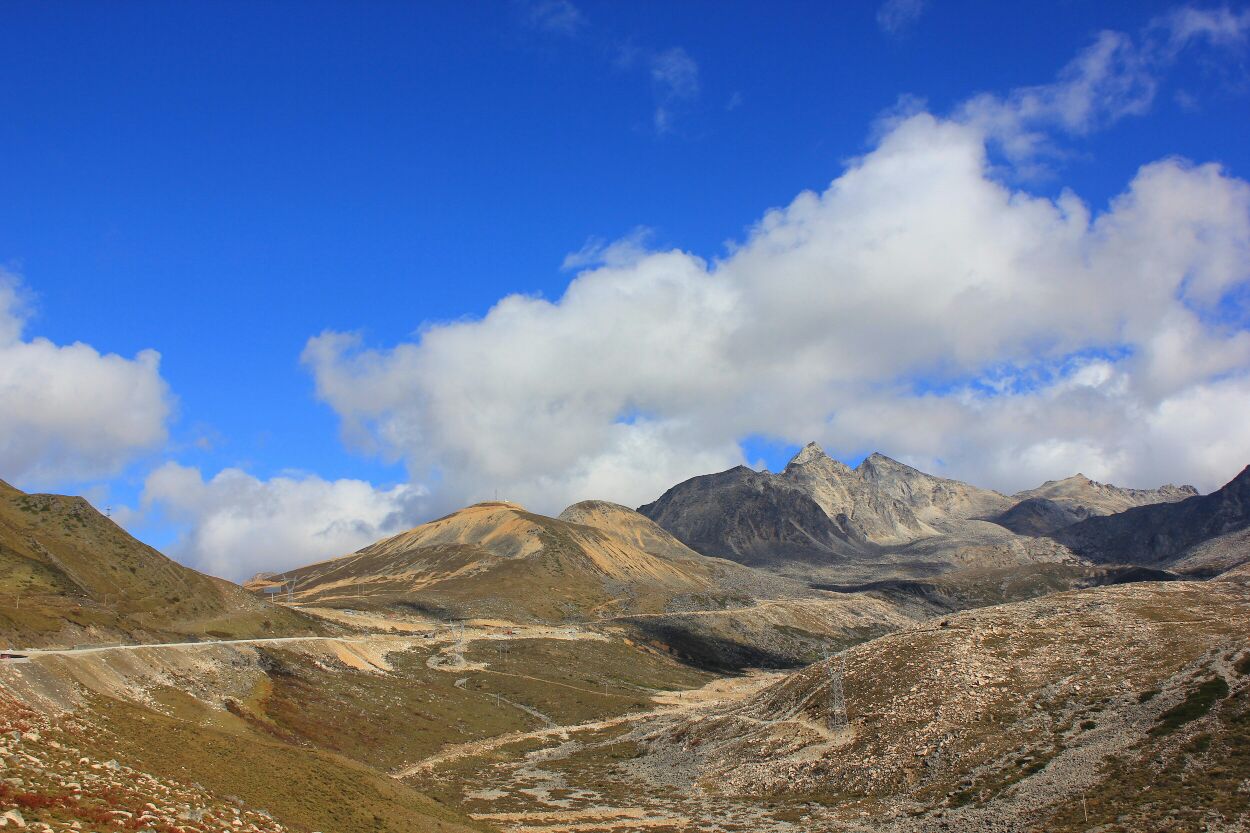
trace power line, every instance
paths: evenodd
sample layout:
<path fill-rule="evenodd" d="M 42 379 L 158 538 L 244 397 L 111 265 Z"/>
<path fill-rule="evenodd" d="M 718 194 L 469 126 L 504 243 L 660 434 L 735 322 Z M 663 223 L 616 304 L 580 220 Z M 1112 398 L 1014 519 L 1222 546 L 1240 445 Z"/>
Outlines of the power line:
<path fill-rule="evenodd" d="M 845 729 L 849 726 L 849 719 L 845 698 L 843 682 L 845 671 L 845 662 L 844 655 L 840 653 L 831 660 L 826 652 L 826 661 L 825 666 L 828 679 L 828 722 L 829 728 L 834 730 Z"/>

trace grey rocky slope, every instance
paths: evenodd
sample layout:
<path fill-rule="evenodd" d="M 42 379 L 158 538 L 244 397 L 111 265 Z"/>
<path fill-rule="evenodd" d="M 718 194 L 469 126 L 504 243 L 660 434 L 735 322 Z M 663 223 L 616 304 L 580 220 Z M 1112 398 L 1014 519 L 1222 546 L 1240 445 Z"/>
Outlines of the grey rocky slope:
<path fill-rule="evenodd" d="M 1186 500 L 1199 494 L 1193 486 L 1168 484 L 1155 489 L 1132 489 L 1096 482 L 1079 473 L 1071 477 L 1056 481 L 1048 481 L 1039 487 L 1021 492 L 1013 496 L 1019 502 L 1003 513 L 993 518 L 995 522 L 1016 532 L 1029 535 L 1045 535 L 1090 517 L 1112 515 L 1134 507 Z"/>
<path fill-rule="evenodd" d="M 777 475 L 741 467 L 679 483 L 654 502 L 638 509 L 693 549 L 798 576 L 851 582 L 930 575 L 974 562 L 988 564 L 1068 561 L 1071 554 L 1054 542 L 1030 539 L 983 519 L 1003 512 L 1013 504 L 1013 499 L 993 491 L 925 473 L 880 454 L 872 454 L 853 469 L 829 457 L 816 443 L 809 443 Z"/>
<path fill-rule="evenodd" d="M 1055 533 L 1054 538 L 1084 558 L 1099 563 L 1125 563 L 1161 566 L 1183 565 L 1186 570 L 1199 574 L 1217 573 L 1250 559 L 1250 553 L 1245 546 L 1245 531 L 1250 528 L 1250 470 L 1249 466 L 1223 487 L 1208 495 L 1194 496 L 1179 502 L 1137 507 L 1110 516 L 1089 518 Z"/>
<path fill-rule="evenodd" d="M 1128 489 L 1098 483 L 1078 475 L 1011 496 L 923 472 L 875 452 L 853 469 L 829 457 L 816 443 L 809 443 L 777 474 L 740 467 L 682 482 L 638 510 L 695 550 L 811 580 L 846 584 L 904 578 L 927 578 L 952 570 L 1032 564 L 1073 564 L 1082 561 L 1055 532 L 1087 518 L 1120 512 L 1131 507 L 1187 499 L 1197 494 L 1193 487 L 1171 485 L 1152 490 Z"/>
<path fill-rule="evenodd" d="M 808 443 L 779 474 L 759 472 L 743 467 L 687 480 L 638 510 L 696 549 L 721 549 L 741 560 L 772 560 L 777 554 L 826 561 L 830 555 L 850 556 L 877 547 L 903 544 L 958 529 L 963 522 L 1005 510 L 1013 501 L 1002 494 L 930 475 L 874 452 L 854 469 L 830 457 L 815 443 Z"/>

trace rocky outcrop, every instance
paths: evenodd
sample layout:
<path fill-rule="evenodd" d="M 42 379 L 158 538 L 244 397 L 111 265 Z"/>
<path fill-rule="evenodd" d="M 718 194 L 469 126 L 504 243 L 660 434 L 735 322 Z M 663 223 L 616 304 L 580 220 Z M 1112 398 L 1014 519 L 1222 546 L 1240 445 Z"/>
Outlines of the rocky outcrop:
<path fill-rule="evenodd" d="M 966 561 L 966 553 L 983 554 L 995 563 L 1048 560 L 1067 555 L 1051 542 L 1043 546 L 1015 542 L 1015 533 L 978 519 L 1004 511 L 1013 500 L 994 491 L 931 475 L 875 452 L 853 469 L 830 457 L 815 443 L 808 443 L 778 475 L 742 467 L 685 481 L 638 510 L 699 552 L 799 574 L 838 572 L 840 581 L 867 581 L 906 573 L 913 568 L 925 576 Z"/>
<path fill-rule="evenodd" d="M 1013 500 L 997 492 L 973 486 L 959 481 L 930 475 L 878 453 L 872 453 L 854 470 L 866 490 L 906 506 L 922 521 L 939 530 L 946 530 L 952 522 L 981 518 L 1010 506 Z"/>
<path fill-rule="evenodd" d="M 992 518 L 993 522 L 1013 532 L 1028 536 L 1045 536 L 1090 517 L 1090 512 L 1084 507 L 1067 505 L 1042 497 L 1031 497 L 1021 501 L 1006 511 Z"/>
<path fill-rule="evenodd" d="M 844 513 L 830 514 L 800 483 L 766 472 L 757 472 L 742 465 L 724 472 L 696 477 L 675 486 L 654 502 L 637 510 L 664 528 L 688 546 L 705 555 L 729 558 L 751 565 L 768 565 L 790 560 L 824 563 L 861 552 L 869 542 Z"/>
<path fill-rule="evenodd" d="M 639 510 L 694 550 L 824 582 L 856 583 L 899 578 L 922 578 L 969 566 L 1000 567 L 1011 564 L 1076 563 L 1075 543 L 1100 563 L 1145 563 L 1221 534 L 1241 528 L 1225 508 L 1222 521 L 1199 533 L 1160 530 L 1151 544 L 1124 535 L 1147 514 L 1101 527 L 1083 527 L 1069 535 L 1066 529 L 1103 516 L 1116 518 L 1139 507 L 1158 508 L 1187 505 L 1198 496 L 1194 487 L 1168 485 L 1155 489 L 1130 489 L 1096 482 L 1080 474 L 1011 496 L 926 473 L 876 452 L 853 468 L 829 457 L 816 443 L 809 443 L 778 474 L 741 467 L 684 481 Z M 1134 551 L 1158 551 L 1144 561 L 1115 548 L 1122 539 Z M 1222 550 L 1212 565 L 1236 563 Z M 1190 518 L 1185 524 L 1208 523 Z"/>

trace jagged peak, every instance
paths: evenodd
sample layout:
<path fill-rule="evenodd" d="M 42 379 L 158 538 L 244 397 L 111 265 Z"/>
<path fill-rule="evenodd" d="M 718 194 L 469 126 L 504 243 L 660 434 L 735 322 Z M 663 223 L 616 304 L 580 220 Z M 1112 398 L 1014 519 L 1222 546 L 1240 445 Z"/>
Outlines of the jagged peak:
<path fill-rule="evenodd" d="M 916 469 L 879 452 L 874 451 L 862 460 L 855 470 L 861 472 L 868 470 L 894 470 L 898 471 L 923 473 Z"/>
<path fill-rule="evenodd" d="M 818 460 L 827 459 L 831 459 L 820 445 L 814 441 L 810 441 L 788 462 L 787 466 L 802 465 Z"/>

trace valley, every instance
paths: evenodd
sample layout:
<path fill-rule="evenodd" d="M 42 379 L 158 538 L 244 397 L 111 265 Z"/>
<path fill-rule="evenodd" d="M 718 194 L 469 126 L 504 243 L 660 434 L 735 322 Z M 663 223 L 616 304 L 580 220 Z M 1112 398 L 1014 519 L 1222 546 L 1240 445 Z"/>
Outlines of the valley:
<path fill-rule="evenodd" d="M 41 831 L 125 830 L 344 833 L 359 831 L 851 831 L 1234 830 L 1245 824 L 1250 775 L 1250 589 L 1244 473 L 1212 496 L 1177 487 L 1133 492 L 1075 477 L 1011 498 L 924 475 L 878 455 L 858 475 L 809 445 L 792 464 L 788 485 L 763 472 L 732 480 L 730 498 L 713 475 L 703 502 L 673 514 L 586 500 L 550 518 L 501 501 L 473 505 L 347 555 L 250 582 L 250 591 L 198 575 L 145 548 L 83 502 L 10 491 L 0 590 L 16 587 L 42 619 L 5 609 L 6 659 L 0 659 L 0 796 L 2 825 Z M 1133 512 L 1173 525 L 1172 544 L 1129 556 L 1090 556 L 1092 541 L 1109 553 L 1121 517 Z M 1066 507 L 1044 518 L 1079 518 L 1056 530 L 1020 526 L 1041 499 Z M 834 533 L 798 550 L 790 533 L 821 517 Z M 693 510 L 719 525 L 686 525 Z M 764 508 L 742 489 L 773 495 Z M 155 589 L 179 601 L 147 603 Z"/>

